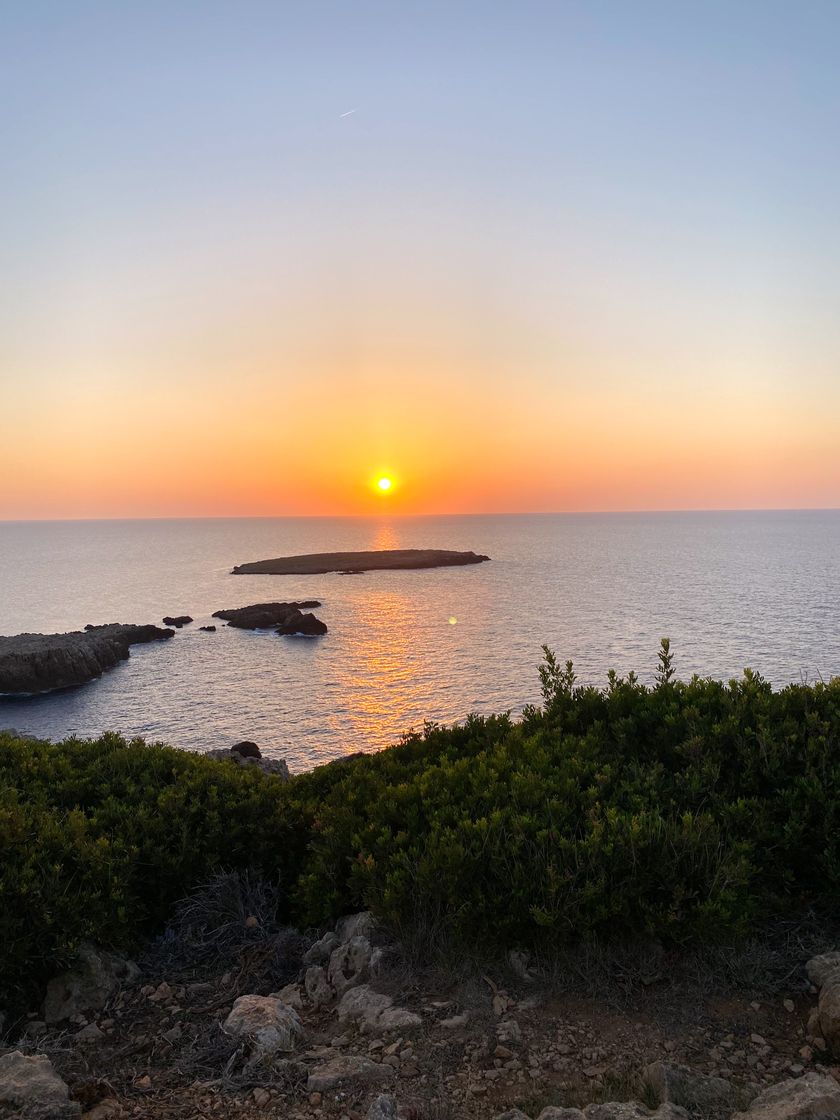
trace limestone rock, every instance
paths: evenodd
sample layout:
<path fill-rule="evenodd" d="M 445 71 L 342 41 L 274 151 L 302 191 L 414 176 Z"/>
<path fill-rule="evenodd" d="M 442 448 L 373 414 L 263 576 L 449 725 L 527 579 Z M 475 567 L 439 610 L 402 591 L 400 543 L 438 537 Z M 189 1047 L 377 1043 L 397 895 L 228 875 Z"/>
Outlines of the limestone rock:
<path fill-rule="evenodd" d="M 537 1120 L 584 1120 L 584 1115 L 581 1110 L 573 1108 L 566 1108 L 554 1106 L 549 1106 L 541 1111 Z"/>
<path fill-rule="evenodd" d="M 305 972 L 304 985 L 308 998 L 314 1007 L 320 1007 L 330 1002 L 335 994 L 327 981 L 325 969 L 320 965 L 312 965 Z"/>
<path fill-rule="evenodd" d="M 392 1084 L 396 1076 L 394 1069 L 387 1065 L 378 1064 L 364 1057 L 353 1055 L 341 1055 L 321 1063 L 312 1070 L 307 1081 L 307 1092 L 324 1092 L 329 1091 L 346 1082 L 353 1081 L 366 1085 L 385 1086 Z"/>
<path fill-rule="evenodd" d="M 688 1120 L 688 1114 L 686 1110 L 671 1103 L 661 1104 L 654 1113 L 639 1102 L 609 1102 L 601 1104 L 590 1104 L 583 1109 L 584 1120 Z"/>
<path fill-rule="evenodd" d="M 291 776 L 285 759 L 277 759 L 240 753 L 237 749 L 242 744 L 238 744 L 230 749 L 220 748 L 207 751 L 205 756 L 219 760 L 225 760 L 245 768 L 252 768 L 287 781 Z"/>
<path fill-rule="evenodd" d="M 223 1025 L 223 1030 L 232 1037 L 248 1039 L 252 1048 L 252 1060 L 262 1060 L 273 1057 L 276 1053 L 292 1051 L 298 1039 L 303 1038 L 304 1030 L 296 1011 L 278 999 L 269 996 L 247 995 L 238 998 Z"/>
<path fill-rule="evenodd" d="M 48 1024 L 54 1024 L 84 1012 L 103 1008 L 112 994 L 123 984 L 136 980 L 140 974 L 136 964 L 118 955 L 99 949 L 88 943 L 83 943 L 79 948 L 78 962 L 75 968 L 56 977 L 48 983 L 43 1008 L 43 1017 Z"/>
<path fill-rule="evenodd" d="M 383 1094 L 376 1097 L 372 1103 L 367 1113 L 366 1120 L 397 1120 L 397 1104 L 396 1100 L 393 1096 Z"/>
<path fill-rule="evenodd" d="M 809 960 L 806 965 L 806 970 L 809 980 L 818 988 L 823 986 L 834 971 L 840 971 L 840 951 L 832 951 L 815 957 Z"/>
<path fill-rule="evenodd" d="M 78 1031 L 74 1037 L 77 1042 L 85 1045 L 89 1045 L 97 1043 L 105 1037 L 103 1031 L 94 1023 L 90 1023 Z"/>
<path fill-rule="evenodd" d="M 819 1025 L 822 1035 L 835 1056 L 840 1056 L 840 970 L 835 970 L 821 989 L 818 1004 Z"/>
<path fill-rule="evenodd" d="M 731 1120 L 811 1120 L 816 1117 L 822 1120 L 836 1120 L 840 1115 L 840 1085 L 831 1077 L 816 1073 L 809 1073 L 799 1078 L 787 1080 L 765 1090 L 755 1098 L 747 1111 L 736 1113 Z"/>
<path fill-rule="evenodd" d="M 321 938 L 313 943 L 303 956 L 303 963 L 306 965 L 315 965 L 322 964 L 328 961 L 332 952 L 339 944 L 339 938 L 337 932 L 330 931 Z"/>
<path fill-rule="evenodd" d="M 56 1072 L 48 1058 L 43 1055 L 24 1056 L 19 1050 L 0 1057 L 0 1115 L 8 1109 L 10 1114 L 25 1120 L 61 1120 L 78 1116 L 81 1110 L 77 1103 L 70 1101 L 68 1086 Z"/>
<path fill-rule="evenodd" d="M 356 937 L 364 937 L 369 939 L 375 928 L 375 920 L 370 911 L 362 911 L 341 918 L 336 925 L 336 934 L 340 943 L 345 943 Z"/>
<path fill-rule="evenodd" d="M 337 1012 L 339 1021 L 344 1022 L 349 1020 L 357 1023 L 362 1028 L 372 1032 L 376 1029 L 381 1015 L 393 1007 L 393 1001 L 391 997 L 383 993 L 376 992 L 366 985 L 361 985 L 347 991 L 340 1001 Z"/>
<path fill-rule="evenodd" d="M 645 1078 L 659 1104 L 670 1103 L 704 1113 L 727 1109 L 731 1112 L 735 1106 L 735 1089 L 729 1081 L 692 1070 L 685 1066 L 659 1061 L 646 1067 Z"/>
<path fill-rule="evenodd" d="M 278 992 L 272 994 L 273 998 L 277 998 L 282 1002 L 298 1011 L 303 1007 L 303 997 L 300 983 L 289 983 Z"/>
<path fill-rule="evenodd" d="M 365 984 L 349 989 L 343 996 L 338 1007 L 338 1018 L 340 1022 L 351 1021 L 356 1022 L 362 1030 L 372 1033 L 397 1030 L 409 1031 L 422 1025 L 422 1020 L 418 1015 L 403 1008 L 394 1007 L 392 997 L 375 991 Z"/>
<path fill-rule="evenodd" d="M 341 996 L 350 988 L 363 983 L 368 977 L 372 951 L 370 941 L 365 936 L 355 935 L 331 952 L 328 969 L 328 980 L 337 995 Z"/>

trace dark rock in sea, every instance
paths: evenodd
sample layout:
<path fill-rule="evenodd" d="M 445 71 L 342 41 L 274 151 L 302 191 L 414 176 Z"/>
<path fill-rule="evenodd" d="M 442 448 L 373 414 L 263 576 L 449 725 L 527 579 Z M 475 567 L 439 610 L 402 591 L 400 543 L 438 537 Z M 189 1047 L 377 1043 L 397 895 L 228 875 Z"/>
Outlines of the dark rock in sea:
<path fill-rule="evenodd" d="M 216 625 L 206 625 L 204 626 L 200 626 L 199 629 L 200 631 L 209 632 L 216 632 Z"/>
<path fill-rule="evenodd" d="M 174 630 L 152 626 L 114 623 L 100 626 L 86 625 L 85 630 L 58 634 L 21 634 L 13 636 L 0 636 L 0 695 L 32 695 L 81 684 L 100 676 L 102 672 L 128 657 L 131 645 L 156 641 L 174 636 Z"/>
<path fill-rule="evenodd" d="M 490 560 L 488 556 L 470 551 L 461 551 L 429 549 L 388 550 L 310 554 L 278 558 L 237 565 L 232 570 L 232 574 L 293 574 L 306 575 L 333 572 L 348 574 L 374 570 L 389 570 L 420 569 L 478 564 Z"/>
<path fill-rule="evenodd" d="M 310 601 L 265 603 L 214 612 L 213 616 L 227 621 L 230 626 L 247 629 L 268 629 L 279 625 L 283 625 L 292 620 L 299 618 L 303 609 L 320 607 L 321 603 L 315 600 Z"/>
<path fill-rule="evenodd" d="M 296 636 L 311 637 L 325 635 L 328 631 L 327 625 L 311 613 L 298 613 L 298 617 L 289 619 L 274 631 L 280 636 Z"/>
<path fill-rule="evenodd" d="M 174 617 L 168 616 L 163 618 L 162 620 L 165 626 L 180 628 L 184 625 L 194 622 L 192 616 L 183 615 Z"/>
<path fill-rule="evenodd" d="M 235 744 L 230 748 L 231 752 L 246 758 L 261 758 L 262 754 L 257 744 L 251 741 L 242 741 Z"/>

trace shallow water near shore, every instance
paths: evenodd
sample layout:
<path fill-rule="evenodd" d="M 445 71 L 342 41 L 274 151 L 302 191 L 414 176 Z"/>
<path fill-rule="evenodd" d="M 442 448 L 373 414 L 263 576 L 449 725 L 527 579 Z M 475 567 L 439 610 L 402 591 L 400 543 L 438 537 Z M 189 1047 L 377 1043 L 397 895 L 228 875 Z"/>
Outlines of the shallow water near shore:
<path fill-rule="evenodd" d="M 574 661 L 580 681 L 602 684 L 610 667 L 652 680 L 660 636 L 670 636 L 678 674 L 730 678 L 748 664 L 777 685 L 840 675 L 840 511 L 654 514 L 475 516 L 393 519 L 309 518 L 0 523 L 0 633 L 59 632 L 103 622 L 159 622 L 164 615 L 188 613 L 196 620 L 168 642 L 134 647 L 130 659 L 81 688 L 23 701 L 0 700 L 0 726 L 55 739 L 112 729 L 203 752 L 247 737 L 298 771 L 353 751 L 379 749 L 426 720 L 455 721 L 471 712 L 514 711 L 539 700 L 538 666 L 543 642 Z M 458 568 L 309 576 L 232 576 L 233 564 L 296 553 L 387 548 L 453 548 L 488 553 L 491 563 Z M 210 617 L 215 610 L 260 602 L 317 598 L 330 633 L 322 639 L 285 638 L 230 628 Z M 213 621 L 216 634 L 197 630 Z"/>

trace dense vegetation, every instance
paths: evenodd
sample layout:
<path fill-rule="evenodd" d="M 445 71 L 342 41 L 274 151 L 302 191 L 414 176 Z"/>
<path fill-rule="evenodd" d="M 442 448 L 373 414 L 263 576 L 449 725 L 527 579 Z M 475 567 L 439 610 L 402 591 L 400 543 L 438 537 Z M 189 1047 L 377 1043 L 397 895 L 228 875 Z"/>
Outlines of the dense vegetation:
<path fill-rule="evenodd" d="M 666 642 L 654 688 L 610 674 L 606 689 L 577 686 L 570 663 L 563 670 L 548 651 L 541 672 L 544 702 L 515 722 L 505 715 L 471 719 L 453 729 L 431 726 L 384 752 L 318 768 L 287 783 L 201 756 L 107 734 L 95 742 L 71 740 L 55 745 L 0 736 L 0 1006 L 29 999 L 82 938 L 125 949 L 163 924 L 175 901 L 216 870 L 250 867 L 279 885 L 283 920 L 312 926 L 353 908 L 369 906 L 400 931 L 443 932 L 468 945 L 502 947 L 651 934 L 670 941 L 735 937 L 767 916 L 813 906 L 836 914 L 840 904 L 840 680 L 774 690 L 753 671 L 728 684 L 695 678 L 688 683 L 675 681 Z"/>

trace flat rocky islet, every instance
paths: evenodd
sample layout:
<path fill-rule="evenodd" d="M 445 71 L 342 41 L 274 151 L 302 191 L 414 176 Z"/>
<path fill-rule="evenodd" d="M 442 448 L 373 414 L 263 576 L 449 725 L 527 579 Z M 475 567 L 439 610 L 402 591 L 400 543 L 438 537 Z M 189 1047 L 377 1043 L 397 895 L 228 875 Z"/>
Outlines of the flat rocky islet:
<path fill-rule="evenodd" d="M 155 626 L 113 623 L 99 626 L 87 625 L 84 630 L 57 634 L 37 634 L 27 633 L 11 636 L 0 636 L 0 695 L 15 696 L 35 695 L 82 684 L 98 677 L 107 669 L 129 657 L 129 646 L 172 638 L 175 630 Z"/>
<path fill-rule="evenodd" d="M 471 565 L 488 561 L 490 557 L 470 551 L 431 549 L 399 549 L 311 554 L 282 557 L 237 565 L 232 570 L 232 574 L 310 575 L 331 573 L 350 574 L 378 570 L 408 570 Z"/>

